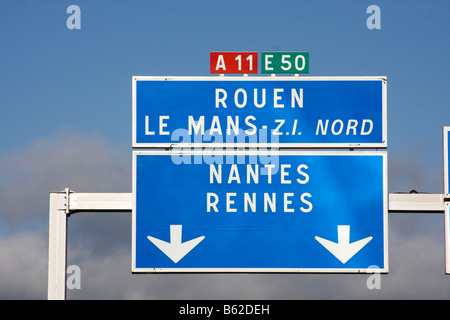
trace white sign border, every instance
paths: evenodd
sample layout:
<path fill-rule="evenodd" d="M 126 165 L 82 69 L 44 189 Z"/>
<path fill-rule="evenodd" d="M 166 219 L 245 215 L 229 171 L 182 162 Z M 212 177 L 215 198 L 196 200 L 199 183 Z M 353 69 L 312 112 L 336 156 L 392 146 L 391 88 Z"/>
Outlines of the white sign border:
<path fill-rule="evenodd" d="M 388 192 L 387 159 L 387 151 L 300 151 L 252 150 L 221 150 L 211 151 L 149 150 L 133 150 L 132 187 L 132 246 L 131 269 L 132 273 L 343 273 L 389 273 L 388 234 L 388 200 L 389 196 Z M 382 269 L 375 266 L 369 266 L 366 268 L 136 268 L 136 165 L 137 155 L 172 155 L 170 154 L 187 155 L 237 155 L 266 155 L 270 156 L 275 155 L 349 155 L 383 156 L 383 186 L 384 192 L 383 205 L 384 209 L 383 216 L 384 265 Z"/>
<path fill-rule="evenodd" d="M 445 242 L 444 240 L 445 252 L 445 272 L 446 274 L 450 274 L 450 224 L 450 216 L 449 218 L 450 212 L 450 202 L 446 202 L 445 204 L 444 219 L 444 234 Z"/>
<path fill-rule="evenodd" d="M 382 142 L 378 143 L 361 143 L 363 144 L 341 143 L 277 143 L 276 146 L 282 148 L 367 148 L 380 149 L 387 148 L 387 76 L 332 76 L 328 77 L 302 76 L 206 76 L 132 76 L 132 148 L 160 148 L 183 147 L 201 148 L 202 147 L 229 147 L 244 148 L 242 147 L 254 148 L 271 146 L 271 144 L 247 143 L 156 143 L 138 143 L 136 140 L 137 121 L 136 116 L 136 82 L 139 81 L 350 81 L 367 81 L 382 80 Z"/>
<path fill-rule="evenodd" d="M 444 176 L 444 195 L 445 199 L 450 197 L 449 176 L 449 143 L 448 134 L 450 131 L 450 126 L 445 126 L 447 127 L 443 127 L 443 154 Z"/>

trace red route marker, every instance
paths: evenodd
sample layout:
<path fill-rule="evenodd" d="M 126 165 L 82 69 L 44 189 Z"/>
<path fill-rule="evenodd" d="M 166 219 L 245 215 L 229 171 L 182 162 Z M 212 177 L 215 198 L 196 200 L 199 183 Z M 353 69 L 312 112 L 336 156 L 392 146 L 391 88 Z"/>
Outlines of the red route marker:
<path fill-rule="evenodd" d="M 210 52 L 210 73 L 217 74 L 249 74 L 258 73 L 258 52 Z"/>

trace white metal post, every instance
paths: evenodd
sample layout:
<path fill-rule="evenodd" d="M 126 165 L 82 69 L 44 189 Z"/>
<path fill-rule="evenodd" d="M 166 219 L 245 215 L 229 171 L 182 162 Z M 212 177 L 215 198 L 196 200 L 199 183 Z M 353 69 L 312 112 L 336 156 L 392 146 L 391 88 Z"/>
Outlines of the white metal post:
<path fill-rule="evenodd" d="M 68 192 L 61 192 L 59 193 L 50 193 L 49 214 L 49 247 L 48 270 L 48 300 L 65 300 L 66 272 L 66 259 L 67 227 L 67 200 Z"/>

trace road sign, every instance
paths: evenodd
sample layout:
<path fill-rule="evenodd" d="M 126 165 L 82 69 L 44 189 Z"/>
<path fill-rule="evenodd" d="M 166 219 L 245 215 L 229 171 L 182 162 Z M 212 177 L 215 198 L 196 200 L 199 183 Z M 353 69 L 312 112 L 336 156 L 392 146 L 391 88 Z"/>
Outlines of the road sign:
<path fill-rule="evenodd" d="M 356 147 L 383 148 L 387 147 L 386 104 L 386 78 L 382 77 L 133 77 L 133 147 L 155 147 L 194 146 L 247 146 L 279 145 L 286 147 Z"/>
<path fill-rule="evenodd" d="M 443 130 L 443 143 L 444 165 L 444 193 L 446 198 L 450 198 L 450 169 L 449 171 L 450 147 L 449 145 L 450 141 L 450 127 L 444 127 Z"/>
<path fill-rule="evenodd" d="M 309 73 L 309 52 L 262 52 L 261 55 L 261 73 L 282 74 L 286 73 L 291 74 L 305 74 Z"/>
<path fill-rule="evenodd" d="M 366 271 L 377 266 L 377 271 L 388 272 L 387 237 L 387 165 L 386 152 L 303 151 L 298 152 L 260 150 L 256 151 L 217 151 L 205 152 L 133 151 L 133 245 L 132 272 L 357 272 Z"/>
<path fill-rule="evenodd" d="M 258 73 L 258 52 L 210 52 L 210 73 L 215 74 L 251 74 Z"/>

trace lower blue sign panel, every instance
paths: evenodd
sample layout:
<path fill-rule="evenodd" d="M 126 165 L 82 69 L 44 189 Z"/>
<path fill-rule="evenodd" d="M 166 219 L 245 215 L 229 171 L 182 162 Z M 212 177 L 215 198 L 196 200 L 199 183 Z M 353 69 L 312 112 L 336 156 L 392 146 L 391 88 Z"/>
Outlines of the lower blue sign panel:
<path fill-rule="evenodd" d="M 450 127 L 444 127 L 443 130 L 443 142 L 444 164 L 444 193 L 446 197 L 450 196 L 450 171 L 449 167 L 450 151 Z"/>
<path fill-rule="evenodd" d="M 387 235 L 387 161 L 385 152 L 321 152 L 243 151 L 202 153 L 133 151 L 133 272 L 359 272 L 371 270 L 388 272 Z"/>

